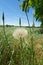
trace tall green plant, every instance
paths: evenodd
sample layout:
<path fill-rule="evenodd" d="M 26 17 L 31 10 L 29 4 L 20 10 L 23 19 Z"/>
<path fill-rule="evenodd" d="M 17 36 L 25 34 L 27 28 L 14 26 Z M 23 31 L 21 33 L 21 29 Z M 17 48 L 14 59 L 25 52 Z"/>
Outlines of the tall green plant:
<path fill-rule="evenodd" d="M 1 47 L 0 52 L 1 54 L 0 57 L 1 55 L 0 60 L 0 65 L 6 65 L 7 64 L 8 65 L 10 60 L 11 54 L 11 49 L 8 42 L 5 30 L 5 26 L 4 17 L 4 12 L 2 16 L 3 24 L 3 32 L 1 33 L 5 33 L 3 35 L 2 41 L 4 42 L 1 42 L 1 46 L 0 47 Z"/>
<path fill-rule="evenodd" d="M 21 18 L 19 18 L 19 25 L 21 28 Z"/>
<path fill-rule="evenodd" d="M 2 15 L 3 26 L 3 30 L 6 41 L 8 44 L 8 42 L 5 31 L 5 24 L 4 19 L 5 21 L 4 15 L 4 11 Z"/>

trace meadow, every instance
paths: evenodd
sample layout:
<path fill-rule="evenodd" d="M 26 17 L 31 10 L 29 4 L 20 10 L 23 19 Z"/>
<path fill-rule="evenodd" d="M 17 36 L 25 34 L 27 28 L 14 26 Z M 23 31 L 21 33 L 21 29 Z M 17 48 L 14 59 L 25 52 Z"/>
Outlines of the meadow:
<path fill-rule="evenodd" d="M 17 28 L 19 29 L 19 27 L 9 27 L 5 27 L 5 29 L 7 40 L 5 38 L 3 31 L 3 27 L 0 27 L 0 65 L 43 65 L 43 34 L 39 33 L 39 29 L 41 28 L 35 28 L 33 29 L 34 28 L 21 27 L 24 28 L 28 31 L 28 35 L 25 39 L 20 41 L 21 40 L 18 40 L 14 39 L 13 34 L 14 30 Z M 29 32 L 30 30 L 31 28 L 31 33 Z M 7 42 L 8 40 L 8 44 Z M 21 45 L 21 43 L 22 43 L 22 44 Z M 23 45 L 24 45 L 24 46 L 23 47 Z"/>

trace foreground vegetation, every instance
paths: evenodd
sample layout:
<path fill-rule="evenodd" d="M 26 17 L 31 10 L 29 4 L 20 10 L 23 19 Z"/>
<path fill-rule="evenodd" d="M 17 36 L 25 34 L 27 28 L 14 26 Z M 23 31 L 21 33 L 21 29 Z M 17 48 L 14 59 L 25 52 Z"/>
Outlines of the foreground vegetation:
<path fill-rule="evenodd" d="M 40 28 L 36 28 L 32 29 L 34 28 L 31 28 L 21 27 L 24 28 L 28 31 L 28 36 L 22 40 L 21 38 L 20 40 L 14 39 L 13 34 L 14 30 L 17 28 L 19 29 L 19 27 L 7 27 L 5 29 L 7 39 L 6 41 L 5 36 L 3 32 L 3 27 L 0 27 L 0 65 L 43 65 L 43 33 L 42 35 L 39 31 Z M 30 30 L 31 29 L 31 33 L 29 32 Z M 8 44 L 7 42 L 8 40 Z"/>

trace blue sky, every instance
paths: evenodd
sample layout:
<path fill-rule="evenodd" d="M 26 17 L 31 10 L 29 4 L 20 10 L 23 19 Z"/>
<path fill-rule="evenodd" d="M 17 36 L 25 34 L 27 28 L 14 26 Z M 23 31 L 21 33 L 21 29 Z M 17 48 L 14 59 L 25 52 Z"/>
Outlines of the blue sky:
<path fill-rule="evenodd" d="M 21 16 L 22 25 L 28 25 L 28 24 L 25 13 L 21 11 L 21 8 L 20 10 L 19 6 L 22 2 L 23 1 L 21 0 L 21 2 L 19 2 L 16 0 L 0 0 L 0 24 L 2 24 L 2 14 L 4 11 L 5 17 L 5 24 L 15 25 L 19 25 L 19 19 Z M 29 14 L 29 19 L 30 25 L 32 25 L 33 15 L 32 16 L 33 12 L 33 10 L 32 7 L 29 11 L 28 16 Z M 35 18 L 34 21 L 36 26 L 40 26 L 40 23 L 38 21 L 36 22 Z"/>

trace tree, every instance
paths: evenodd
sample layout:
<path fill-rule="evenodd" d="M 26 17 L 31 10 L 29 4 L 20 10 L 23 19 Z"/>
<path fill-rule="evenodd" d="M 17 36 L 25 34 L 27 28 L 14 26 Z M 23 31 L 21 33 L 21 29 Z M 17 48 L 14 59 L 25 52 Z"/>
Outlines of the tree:
<path fill-rule="evenodd" d="M 35 14 L 36 20 L 37 20 L 41 21 L 41 25 L 43 28 L 43 0 L 24 0 L 22 4 L 21 3 L 21 7 L 22 11 L 25 11 L 26 13 L 27 9 L 28 9 L 32 7 L 33 7 L 34 10 L 35 8 Z"/>

